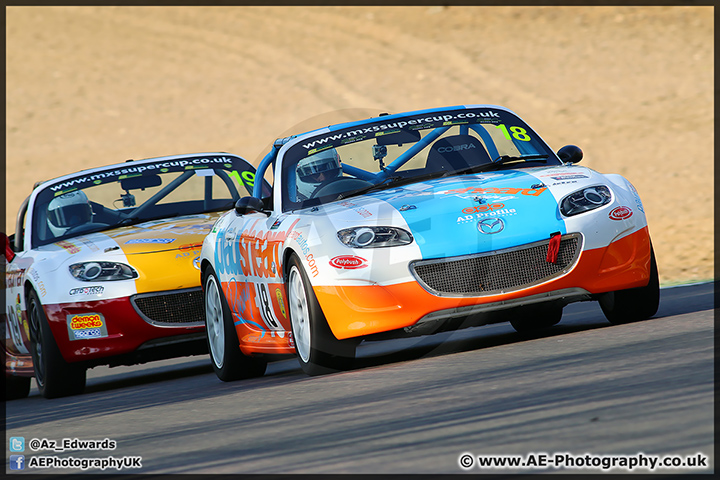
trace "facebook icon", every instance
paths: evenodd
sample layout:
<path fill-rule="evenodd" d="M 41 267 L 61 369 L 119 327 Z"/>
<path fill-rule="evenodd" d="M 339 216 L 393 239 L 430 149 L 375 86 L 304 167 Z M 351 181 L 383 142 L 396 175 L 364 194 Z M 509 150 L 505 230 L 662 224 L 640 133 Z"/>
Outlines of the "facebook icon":
<path fill-rule="evenodd" d="M 11 455 L 10 458 L 10 469 L 13 470 L 24 470 L 25 466 L 25 456 L 23 455 Z"/>

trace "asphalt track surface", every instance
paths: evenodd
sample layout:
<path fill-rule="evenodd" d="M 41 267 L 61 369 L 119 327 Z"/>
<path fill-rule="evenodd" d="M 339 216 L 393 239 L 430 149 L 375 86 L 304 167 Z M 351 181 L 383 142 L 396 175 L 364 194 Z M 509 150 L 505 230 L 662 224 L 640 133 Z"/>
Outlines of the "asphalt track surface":
<path fill-rule="evenodd" d="M 305 377 L 294 358 L 271 363 L 264 378 L 224 384 L 214 376 L 207 357 L 192 357 L 131 367 L 97 368 L 88 371 L 88 385 L 84 395 L 53 400 L 41 399 L 34 385 L 29 398 L 6 403 L 6 439 L 17 435 L 26 438 L 26 463 L 33 455 L 66 458 L 142 457 L 140 469 L 127 469 L 121 473 L 464 473 L 458 462 L 461 456 L 516 455 L 527 461 L 540 460 L 540 455 L 570 454 L 574 457 L 620 455 L 624 456 L 707 456 L 708 468 L 658 469 L 653 473 L 714 472 L 713 283 L 662 289 L 660 310 L 654 319 L 629 325 L 611 326 L 593 301 L 566 306 L 561 324 L 536 335 L 520 335 L 508 324 L 497 324 L 426 337 L 361 344 L 359 351 L 361 369 L 322 377 Z M 31 439 L 115 440 L 114 451 L 30 451 L 29 444 Z M 480 469 L 475 462 L 470 473 L 550 473 L 562 471 L 549 466 L 542 468 Z M 33 473 L 80 473 L 80 469 L 52 468 Z M 579 473 L 603 473 L 600 468 L 570 470 Z M 632 473 L 651 473 L 638 466 Z"/>

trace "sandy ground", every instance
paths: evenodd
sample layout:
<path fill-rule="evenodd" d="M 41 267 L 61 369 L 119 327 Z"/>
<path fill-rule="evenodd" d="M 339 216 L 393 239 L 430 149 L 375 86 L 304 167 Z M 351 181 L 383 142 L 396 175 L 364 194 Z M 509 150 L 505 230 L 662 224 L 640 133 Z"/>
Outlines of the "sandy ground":
<path fill-rule="evenodd" d="M 256 163 L 274 138 L 335 122 L 422 108 L 471 103 L 499 104 L 515 110 L 555 149 L 572 142 L 585 150 L 583 164 L 605 173 L 620 173 L 634 183 L 644 200 L 663 284 L 713 278 L 713 57 L 713 7 L 450 7 L 7 7 L 6 135 L 7 139 L 7 232 L 13 233 L 16 211 L 36 181 L 99 165 L 176 153 L 223 151 L 237 153 Z"/>

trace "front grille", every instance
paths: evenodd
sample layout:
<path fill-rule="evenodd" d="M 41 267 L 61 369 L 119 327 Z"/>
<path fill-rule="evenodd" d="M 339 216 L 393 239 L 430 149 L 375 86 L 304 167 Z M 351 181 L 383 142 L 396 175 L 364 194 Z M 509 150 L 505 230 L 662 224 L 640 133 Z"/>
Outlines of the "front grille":
<path fill-rule="evenodd" d="M 428 260 L 413 262 L 410 267 L 413 274 L 422 286 L 432 294 L 442 296 L 479 296 L 522 289 L 557 277 L 569 271 L 577 260 L 581 249 L 581 234 L 572 234 L 562 236 L 557 260 L 555 264 L 546 261 L 549 240 L 541 241 L 519 247 L 481 254 L 458 257 Z"/>
<path fill-rule="evenodd" d="M 196 288 L 167 292 L 140 294 L 131 297 L 131 301 L 135 309 L 146 322 L 158 325 L 169 325 L 184 326 L 204 323 L 204 310 L 202 289 Z"/>

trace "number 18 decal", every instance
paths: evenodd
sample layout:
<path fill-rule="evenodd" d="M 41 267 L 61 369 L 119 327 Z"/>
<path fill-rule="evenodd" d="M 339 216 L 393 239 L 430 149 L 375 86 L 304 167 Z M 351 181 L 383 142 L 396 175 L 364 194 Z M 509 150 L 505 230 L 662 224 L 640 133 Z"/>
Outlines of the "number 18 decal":
<path fill-rule="evenodd" d="M 255 302 L 258 309 L 264 322 L 270 330 L 285 330 L 275 316 L 273 307 L 267 285 L 263 283 L 255 283 L 256 297 Z"/>
<path fill-rule="evenodd" d="M 495 125 L 497 129 L 498 127 L 505 135 L 506 139 L 511 140 L 510 132 L 512 132 L 512 137 L 518 140 L 523 141 L 530 141 L 531 137 L 527 133 L 527 132 L 524 128 L 516 126 L 511 126 L 509 133 L 507 128 L 504 124 Z"/>

